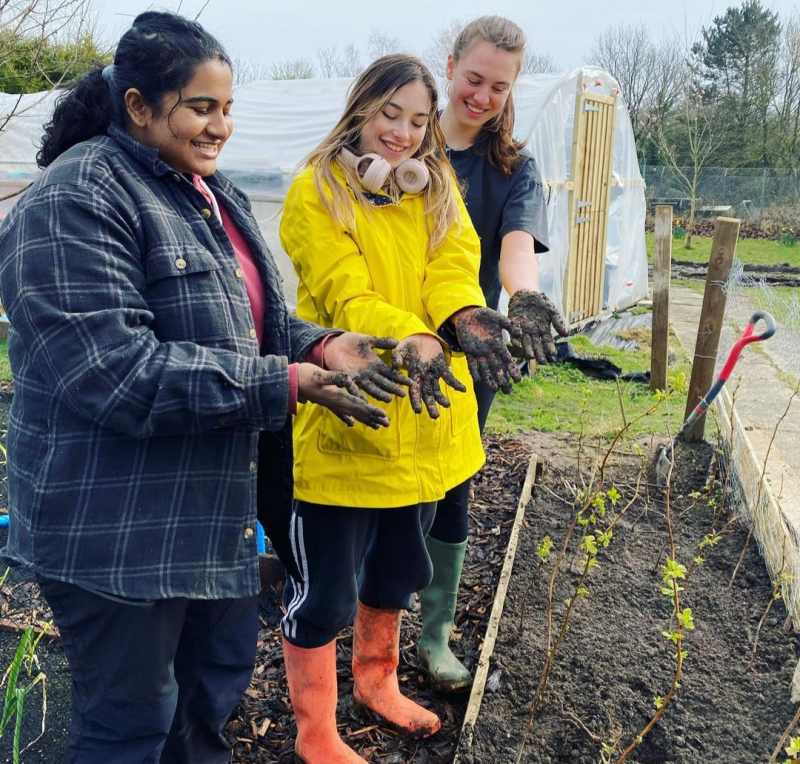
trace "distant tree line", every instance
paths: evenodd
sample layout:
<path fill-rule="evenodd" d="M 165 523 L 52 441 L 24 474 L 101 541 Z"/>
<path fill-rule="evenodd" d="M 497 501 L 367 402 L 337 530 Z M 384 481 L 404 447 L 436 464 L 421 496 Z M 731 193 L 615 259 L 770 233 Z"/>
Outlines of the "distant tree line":
<path fill-rule="evenodd" d="M 645 24 L 612 26 L 598 34 L 584 62 L 603 66 L 617 79 L 630 112 L 637 148 L 642 163 L 698 169 L 703 166 L 800 168 L 800 18 L 794 14 L 785 20 L 757 0 L 744 0 L 740 6 L 732 6 L 696 34 L 694 39 L 680 39 L 677 35 L 659 39 Z M 96 65 L 111 61 L 111 52 L 96 37 L 91 0 L 0 0 L 0 92 L 23 94 L 48 90 L 71 82 Z M 371 32 L 362 48 L 347 42 L 318 47 L 313 58 L 300 57 L 266 64 L 237 59 L 235 65 L 236 84 L 258 79 L 296 79 L 356 76 L 370 60 L 389 53 L 410 51 L 399 38 L 376 29 Z M 429 36 L 429 44 L 419 55 L 440 77 L 456 36 L 468 19 L 457 17 Z M 523 64 L 523 74 L 559 71 L 560 67 L 550 54 L 532 46 Z M 0 132 L 9 115 L 0 115 Z"/>

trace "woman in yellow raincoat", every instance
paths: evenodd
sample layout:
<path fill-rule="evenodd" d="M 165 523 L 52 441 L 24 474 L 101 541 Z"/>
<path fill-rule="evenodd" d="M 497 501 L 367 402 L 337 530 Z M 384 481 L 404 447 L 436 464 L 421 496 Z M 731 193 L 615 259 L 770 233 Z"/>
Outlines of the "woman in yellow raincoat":
<path fill-rule="evenodd" d="M 424 542 L 439 498 L 478 470 L 484 461 L 470 374 L 506 391 L 518 373 L 501 340 L 508 320 L 486 307 L 479 281 L 480 247 L 446 156 L 437 117 L 437 91 L 429 71 L 412 56 L 392 55 L 377 60 L 354 82 L 341 120 L 310 157 L 288 193 L 281 225 L 281 240 L 298 273 L 298 316 L 328 327 L 388 335 L 401 340 L 389 363 L 407 370 L 411 387 L 408 402 L 376 393 L 392 424 L 382 433 L 346 427 L 314 406 L 301 406 L 295 421 L 295 510 L 292 539 L 302 581 L 290 577 L 285 590 L 286 614 L 282 624 L 287 675 L 298 727 L 295 755 L 304 764 L 352 764 L 363 761 L 338 736 L 335 719 L 336 697 L 335 637 L 355 617 L 353 668 L 355 698 L 400 732 L 423 738 L 440 727 L 439 717 L 399 693 L 397 674 L 400 617 L 412 594 L 428 585 L 433 571 Z"/>

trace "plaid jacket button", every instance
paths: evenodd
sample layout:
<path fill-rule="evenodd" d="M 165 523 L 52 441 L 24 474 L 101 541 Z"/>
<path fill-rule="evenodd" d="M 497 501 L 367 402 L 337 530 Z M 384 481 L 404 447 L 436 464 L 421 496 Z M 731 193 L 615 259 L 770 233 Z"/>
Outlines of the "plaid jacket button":
<path fill-rule="evenodd" d="M 185 269 L 187 265 L 186 261 L 182 258 L 178 258 L 175 262 L 175 265 L 177 269 L 181 270 Z"/>
<path fill-rule="evenodd" d="M 172 175 L 173 182 L 174 181 L 179 183 L 181 180 L 181 176 L 178 174 L 176 173 Z"/>
<path fill-rule="evenodd" d="M 244 530 L 244 538 L 248 539 L 252 538 L 254 534 L 254 530 L 249 527 Z"/>
<path fill-rule="evenodd" d="M 212 214 L 211 210 L 207 208 L 203 208 L 200 212 L 203 218 L 208 219 L 210 218 Z"/>
<path fill-rule="evenodd" d="M 236 277 L 240 279 L 244 278 L 243 277 L 243 272 L 241 268 L 236 268 L 234 272 Z"/>
<path fill-rule="evenodd" d="M 256 461 L 251 461 L 249 467 L 251 472 L 255 472 L 257 470 L 257 466 L 258 466 Z"/>
<path fill-rule="evenodd" d="M 249 332 L 249 335 L 251 339 L 256 339 L 257 337 L 257 333 L 255 328 L 251 328 Z"/>

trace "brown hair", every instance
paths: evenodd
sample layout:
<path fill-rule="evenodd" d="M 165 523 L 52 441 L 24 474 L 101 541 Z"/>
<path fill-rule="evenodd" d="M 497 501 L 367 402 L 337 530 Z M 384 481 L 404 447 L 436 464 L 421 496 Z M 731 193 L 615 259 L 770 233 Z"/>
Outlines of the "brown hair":
<path fill-rule="evenodd" d="M 458 62 L 471 48 L 477 42 L 487 42 L 499 49 L 512 53 L 519 54 L 521 67 L 526 42 L 524 33 L 520 27 L 508 19 L 498 16 L 483 16 L 469 23 L 460 33 L 455 41 L 452 53 L 454 61 Z M 500 169 L 507 175 L 511 175 L 518 165 L 520 158 L 519 154 L 524 146 L 524 142 L 516 141 L 513 136 L 515 113 L 513 95 L 510 91 L 508 98 L 501 112 L 481 127 L 481 135 L 487 136 L 486 155 L 492 165 Z"/>
<path fill-rule="evenodd" d="M 342 117 L 319 146 L 305 158 L 304 166 L 314 166 L 314 182 L 320 197 L 332 216 L 344 227 L 355 227 L 355 212 L 352 197 L 333 172 L 333 162 L 343 147 L 357 154 L 362 127 L 386 106 L 398 89 L 410 83 L 422 82 L 431 98 L 425 137 L 414 157 L 426 165 L 430 173 L 430 179 L 424 193 L 429 252 L 436 249 L 444 242 L 453 224 L 460 224 L 453 170 L 446 158 L 444 149 L 445 141 L 438 119 L 438 94 L 432 74 L 418 58 L 403 54 L 394 54 L 379 58 L 362 72 L 351 87 Z M 341 168 L 358 202 L 369 209 L 371 206 L 352 168 L 340 161 L 336 164 Z M 394 196 L 399 194 L 392 172 L 387 190 Z"/>

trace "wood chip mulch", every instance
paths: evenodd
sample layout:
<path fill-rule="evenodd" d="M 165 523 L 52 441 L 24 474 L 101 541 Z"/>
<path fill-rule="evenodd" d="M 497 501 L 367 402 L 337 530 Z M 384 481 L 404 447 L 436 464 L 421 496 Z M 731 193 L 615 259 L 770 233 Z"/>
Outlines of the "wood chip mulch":
<path fill-rule="evenodd" d="M 451 642 L 454 652 L 474 673 L 483 645 L 483 639 L 530 455 L 530 446 L 518 441 L 489 438 L 485 443 L 488 463 L 473 481 L 473 497 L 470 508 L 470 537 L 461 585 L 455 628 Z M 468 699 L 468 693 L 447 697 L 437 694 L 425 684 L 423 677 L 415 666 L 416 640 L 419 633 L 419 610 L 418 605 L 403 617 L 399 676 L 402 692 L 439 714 L 443 722 L 441 731 L 429 740 L 407 741 L 395 733 L 379 726 L 354 703 L 352 695 L 351 659 L 352 631 L 347 629 L 337 642 L 337 665 L 339 700 L 337 719 L 340 736 L 368 761 L 383 764 L 444 764 L 452 761 Z M 291 764 L 296 729 L 285 678 L 279 624 L 282 613 L 279 594 L 277 590 L 263 594 L 261 603 L 262 619 L 255 674 L 251 685 L 226 729 L 234 748 L 233 761 L 237 763 Z"/>
<path fill-rule="evenodd" d="M 46 637 L 59 638 L 58 630 L 52 625 L 52 614 L 49 607 L 40 594 L 38 586 L 23 568 L 9 568 L 4 574 L 4 569 L 0 568 L 0 627 L 0 631 L 21 632 L 32 624 L 36 633 L 44 632 Z M 5 536 L 0 541 L 0 548 L 5 543 Z"/>
<path fill-rule="evenodd" d="M 473 481 L 473 494 L 470 507 L 470 537 L 461 584 L 455 628 L 450 642 L 456 654 L 474 674 L 479 657 L 530 453 L 530 446 L 518 441 L 492 438 L 485 440 L 487 463 Z M 369 761 L 384 764 L 443 764 L 452 761 L 468 699 L 468 693 L 445 698 L 428 687 L 414 663 L 419 625 L 419 605 L 403 617 L 399 676 L 402 692 L 439 714 L 443 729 L 429 740 L 411 742 L 376 724 L 353 702 L 351 670 L 352 631 L 347 629 L 338 641 L 337 662 L 339 701 L 337 720 L 342 738 Z M 234 748 L 234 763 L 291 764 L 296 730 L 285 678 L 279 624 L 282 613 L 279 585 L 261 594 L 261 621 L 255 673 L 250 686 L 225 730 Z M 12 568 L 0 588 L 0 630 L 20 631 L 31 624 L 39 631 L 51 621 L 51 614 L 36 585 L 22 568 Z M 50 626 L 49 636 L 58 637 L 57 628 Z"/>

